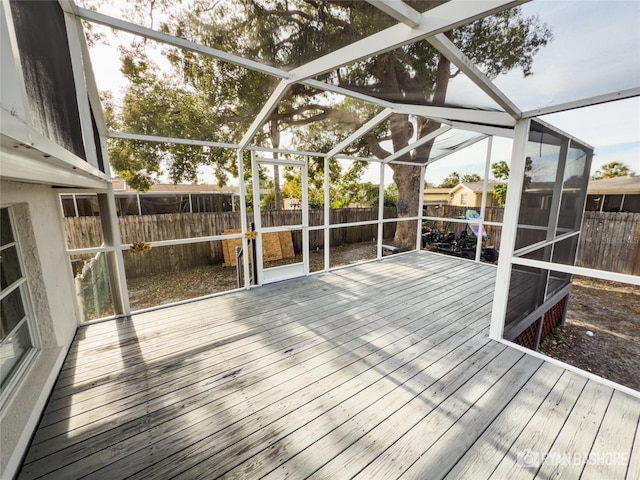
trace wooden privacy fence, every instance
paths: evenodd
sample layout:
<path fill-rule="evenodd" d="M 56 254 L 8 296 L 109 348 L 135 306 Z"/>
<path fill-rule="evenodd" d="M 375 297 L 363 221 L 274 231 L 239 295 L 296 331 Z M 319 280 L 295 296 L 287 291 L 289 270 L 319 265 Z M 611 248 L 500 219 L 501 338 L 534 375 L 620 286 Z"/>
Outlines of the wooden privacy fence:
<path fill-rule="evenodd" d="M 586 211 L 584 217 L 576 265 L 580 266 L 636 275 L 640 275 L 640 213 L 619 213 Z"/>
<path fill-rule="evenodd" d="M 576 264 L 578 266 L 636 275 L 640 275 L 640 213 L 617 213 L 586 211 L 584 215 Z M 467 207 L 446 205 L 436 206 L 430 205 L 425 207 L 425 215 L 435 217 L 460 218 L 465 216 Z M 519 243 L 516 248 L 532 244 L 545 239 L 547 232 L 530 230 L 519 232 Z M 531 225 L 543 223 L 547 221 L 540 209 L 525 209 L 520 220 Z M 433 222 L 434 226 L 441 230 L 453 232 L 457 235 L 466 228 L 467 223 L 457 223 L 441 220 Z M 495 222 L 502 222 L 504 209 L 499 207 L 487 207 L 486 212 L 486 221 Z M 501 227 L 486 226 L 491 244 L 499 248 L 501 237 Z"/>
<path fill-rule="evenodd" d="M 466 212 L 470 207 L 447 205 L 427 205 L 424 210 L 426 216 L 452 218 L 459 219 L 466 218 Z M 435 227 L 446 232 L 454 232 L 458 237 L 463 230 L 467 229 L 467 223 L 451 222 L 445 220 L 433 221 Z M 489 238 L 489 244 L 499 249 L 501 239 L 501 227 L 488 225 L 485 225 L 485 229 Z M 504 208 L 496 207 L 486 207 L 485 221 L 500 223 L 503 221 Z M 480 210 L 476 206 L 476 211 Z"/>
<path fill-rule="evenodd" d="M 118 218 L 123 243 L 128 244 L 138 241 L 147 242 L 220 235 L 226 230 L 241 229 L 240 212 L 216 212 L 212 213 L 185 213 L 138 216 L 124 216 Z M 142 253 L 123 252 L 126 274 L 131 278 L 166 272 L 184 270 L 209 264 L 222 264 L 224 260 L 222 240 L 158 247 Z M 68 248 L 73 249 L 94 247 L 102 245 L 102 231 L 99 217 L 65 217 L 65 226 L 68 242 Z M 373 241 L 377 236 L 377 224 L 330 229 L 330 246 Z M 366 209 L 338 209 L 329 211 L 331 224 L 377 220 L 378 208 Z M 301 210 L 282 210 L 262 212 L 263 227 L 297 224 L 301 224 Z M 324 231 L 309 231 L 309 249 L 324 249 Z M 324 225 L 324 210 L 311 210 L 309 214 L 309 226 Z M 302 251 L 302 231 L 292 231 L 293 249 L 298 253 Z M 384 224 L 384 238 L 392 237 L 395 232 L 395 223 Z M 385 208 L 384 217 L 389 218 L 396 216 L 396 208 Z M 254 221 L 252 212 L 248 217 L 248 222 Z"/>
<path fill-rule="evenodd" d="M 640 214 L 626 213 L 585 212 L 576 264 L 580 266 L 636 275 L 640 275 Z M 236 212 L 215 212 L 217 213 L 173 214 L 118 217 L 123 243 L 132 243 L 136 241 L 155 241 L 217 235 L 221 235 L 224 230 L 240 228 L 240 214 Z M 124 252 L 125 266 L 128 277 L 134 277 L 181 270 L 209 264 L 221 264 L 224 260 L 221 240 L 154 248 L 150 251 L 136 254 Z M 64 221 L 70 249 L 100 246 L 103 242 L 99 217 L 67 217 Z M 377 224 L 351 227 L 335 228 L 330 230 L 331 246 L 372 241 L 377 237 Z M 333 224 L 377 220 L 378 209 L 336 209 L 330 211 L 330 223 Z M 263 214 L 264 227 L 301 222 L 301 212 L 297 210 L 267 212 Z M 309 231 L 310 250 L 324 249 L 324 231 Z M 320 210 L 311 210 L 309 216 L 309 226 L 324 225 L 324 212 Z M 464 215 L 465 207 L 446 206 L 438 214 L 452 217 Z M 487 226 L 491 244 L 499 248 L 501 228 Z M 487 209 L 487 221 L 501 222 L 503 209 L 492 207 Z M 302 249 L 302 234 L 294 230 L 292 237 L 295 251 L 299 253 Z M 395 222 L 384 224 L 384 238 L 392 237 L 395 232 Z M 450 223 L 449 230 L 458 232 L 467 224 Z M 384 218 L 395 216 L 395 208 L 386 208 Z M 443 228 L 447 221 L 440 221 L 438 227 Z M 431 216 L 437 212 L 426 212 Z M 254 221 L 250 214 L 248 221 Z"/>

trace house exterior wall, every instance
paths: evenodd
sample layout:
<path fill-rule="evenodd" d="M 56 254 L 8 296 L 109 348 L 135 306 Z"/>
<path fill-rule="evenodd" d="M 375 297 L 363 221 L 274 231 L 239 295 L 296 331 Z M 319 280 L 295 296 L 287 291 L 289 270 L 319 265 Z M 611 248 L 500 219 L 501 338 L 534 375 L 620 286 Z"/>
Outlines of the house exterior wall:
<path fill-rule="evenodd" d="M 450 195 L 447 193 L 442 194 L 438 193 L 434 194 L 435 193 L 424 193 L 424 204 L 448 204 L 450 200 Z"/>
<path fill-rule="evenodd" d="M 465 188 L 461 188 L 452 193 L 452 197 L 450 205 L 457 206 L 462 206 L 476 209 L 481 207 L 482 197 L 482 193 L 477 193 Z M 493 199 L 492 191 L 490 189 L 487 193 L 487 206 L 491 206 Z"/>
<path fill-rule="evenodd" d="M 3 207 L 11 205 L 14 215 L 16 233 L 24 264 L 32 310 L 33 323 L 36 327 L 35 335 L 39 342 L 38 353 L 24 372 L 15 387 L 9 394 L 0 414 L 0 442 L 2 449 L 0 460 L 0 478 L 11 478 L 18 467 L 32 433 L 36 426 L 45 403 L 77 328 L 79 317 L 72 280 L 71 268 L 65 250 L 65 242 L 57 195 L 50 186 L 4 181 L 0 182 L 0 202 Z"/>

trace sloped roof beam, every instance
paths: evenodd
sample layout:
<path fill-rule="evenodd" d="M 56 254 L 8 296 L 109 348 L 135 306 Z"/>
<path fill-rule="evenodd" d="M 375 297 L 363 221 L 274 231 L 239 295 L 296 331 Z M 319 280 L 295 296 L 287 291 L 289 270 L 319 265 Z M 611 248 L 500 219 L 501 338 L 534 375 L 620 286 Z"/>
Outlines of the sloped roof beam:
<path fill-rule="evenodd" d="M 170 45 L 189 51 L 197 53 L 249 69 L 280 78 L 290 78 L 291 74 L 286 71 L 216 49 L 198 44 L 184 39 L 160 32 L 129 22 L 83 8 L 77 7 L 77 14 L 82 18 L 86 20 L 150 39 Z"/>
<path fill-rule="evenodd" d="M 386 108 L 393 108 L 397 105 L 392 102 L 385 100 L 342 87 L 317 80 L 311 79 L 307 79 L 299 83 L 319 89 L 343 95 L 348 97 L 357 99 Z"/>
<path fill-rule="evenodd" d="M 640 96 L 640 87 L 632 88 L 601 95 L 570 102 L 555 105 L 538 109 L 527 111 L 522 114 L 522 118 L 530 118 L 569 110 L 620 100 L 636 97 Z"/>
<path fill-rule="evenodd" d="M 398 21 L 412 28 L 418 27 L 422 20 L 420 12 L 417 11 L 402 1 L 394 0 L 366 0 L 368 3 L 377 8 Z"/>
<path fill-rule="evenodd" d="M 427 135 L 410 144 L 382 160 L 385 164 L 393 161 L 401 157 L 422 145 L 434 139 L 440 135 L 452 129 L 453 128 L 447 125 L 441 127 Z"/>
<path fill-rule="evenodd" d="M 262 109 L 257 115 L 249 128 L 239 143 L 239 146 L 241 150 L 246 148 L 258 131 L 266 121 L 269 116 L 277 107 L 279 102 L 284 96 L 289 88 L 290 84 L 289 81 L 282 79 Z"/>
<path fill-rule="evenodd" d="M 460 108 L 433 106 L 403 105 L 396 106 L 396 113 L 410 114 L 430 118 L 442 118 L 452 120 L 467 121 L 465 122 L 502 126 L 515 126 L 515 119 L 505 112 L 481 110 L 476 110 Z"/>
<path fill-rule="evenodd" d="M 513 138 L 514 131 L 513 128 L 484 125 L 448 120 L 441 118 L 433 118 L 433 120 L 450 125 L 454 128 L 458 130 L 471 131 L 487 135 L 508 138 Z"/>
<path fill-rule="evenodd" d="M 471 138 L 464 142 L 460 144 L 451 150 L 446 152 L 431 159 L 426 163 L 429 164 L 435 162 L 463 149 L 487 138 L 487 135 L 481 135 L 476 137 Z"/>
<path fill-rule="evenodd" d="M 305 64 L 291 71 L 293 81 L 300 81 L 314 77 L 359 60 L 387 52 L 436 34 L 441 33 L 481 18 L 520 4 L 527 0 L 486 0 L 470 2 L 466 0 L 453 0 L 427 11 L 421 14 L 422 23 L 414 29 L 404 24 L 395 25 Z"/>
<path fill-rule="evenodd" d="M 443 34 L 438 34 L 427 39 L 429 43 L 433 46 L 453 64 L 457 67 L 474 83 L 510 115 L 516 119 L 522 117 L 522 112 L 503 92 L 499 90 L 487 76 L 475 66 L 473 62 L 461 51 Z"/>
<path fill-rule="evenodd" d="M 299 83 L 364 101 L 387 108 L 394 108 L 394 113 L 414 115 L 434 119 L 446 123 L 450 123 L 442 119 L 449 118 L 451 122 L 456 120 L 463 121 L 475 122 L 483 124 L 490 123 L 502 126 L 513 126 L 515 122 L 509 114 L 502 112 L 435 106 L 430 106 L 403 104 L 398 104 L 357 92 L 341 87 L 316 80 L 309 79 Z"/>
<path fill-rule="evenodd" d="M 354 142 L 388 118 L 394 113 L 392 109 L 385 109 L 363 125 L 344 140 L 343 140 L 325 155 L 330 158 L 335 155 Z"/>

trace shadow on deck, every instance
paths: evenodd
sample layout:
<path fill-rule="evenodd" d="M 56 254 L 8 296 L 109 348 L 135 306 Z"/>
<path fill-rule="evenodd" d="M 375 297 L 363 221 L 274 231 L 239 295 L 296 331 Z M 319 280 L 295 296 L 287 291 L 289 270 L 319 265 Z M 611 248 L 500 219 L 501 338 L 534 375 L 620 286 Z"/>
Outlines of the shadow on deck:
<path fill-rule="evenodd" d="M 420 479 L 551 478 L 640 478 L 639 400 L 487 338 L 495 278 L 495 267 L 419 251 L 362 265 L 137 315 L 133 318 L 80 328 L 22 467 L 20 478 L 263 478 L 413 478 Z"/>

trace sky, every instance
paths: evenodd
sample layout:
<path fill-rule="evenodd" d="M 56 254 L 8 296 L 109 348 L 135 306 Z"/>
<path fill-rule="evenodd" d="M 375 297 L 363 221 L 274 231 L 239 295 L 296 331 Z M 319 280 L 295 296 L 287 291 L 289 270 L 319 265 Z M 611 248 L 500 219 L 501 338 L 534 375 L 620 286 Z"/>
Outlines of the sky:
<path fill-rule="evenodd" d="M 551 28 L 555 39 L 537 53 L 534 59 L 532 76 L 523 79 L 521 72 L 512 71 L 495 79 L 495 83 L 522 111 L 640 86 L 640 0 L 614 0 L 606 1 L 584 0 L 537 0 L 523 5 L 525 15 L 536 15 Z M 632 170 L 640 174 L 640 97 L 548 115 L 541 118 L 595 148 L 592 173 L 599 169 L 602 164 L 614 161 L 625 163 Z M 483 173 L 487 142 L 483 141 L 436 163 L 429 170 L 428 181 L 437 184 L 454 169 L 460 173 Z M 112 41 L 110 47 L 101 47 L 91 54 L 96 59 L 93 64 L 99 87 L 117 93 L 124 84 L 119 71 L 117 42 Z M 448 99 L 462 103 L 482 106 L 494 103 L 462 75 L 450 82 Z M 493 143 L 492 162 L 509 159 L 512 145 L 509 140 L 496 138 Z M 374 167 L 364 180 L 377 182 L 378 168 Z M 205 173 L 203 180 L 212 181 L 211 175 Z M 128 35 L 120 35 L 121 41 L 128 41 Z"/>

